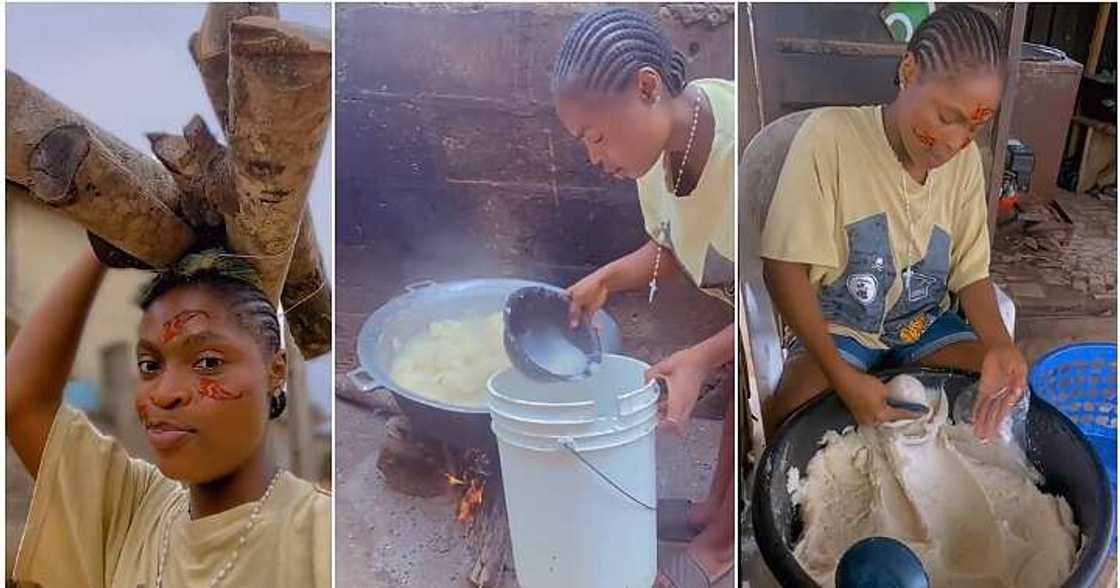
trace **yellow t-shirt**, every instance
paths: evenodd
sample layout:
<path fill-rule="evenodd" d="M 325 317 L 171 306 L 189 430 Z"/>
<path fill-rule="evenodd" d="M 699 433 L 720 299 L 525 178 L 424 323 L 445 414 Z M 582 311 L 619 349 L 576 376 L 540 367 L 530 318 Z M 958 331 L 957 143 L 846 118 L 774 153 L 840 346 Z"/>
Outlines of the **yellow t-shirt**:
<path fill-rule="evenodd" d="M 168 546 L 163 584 L 165 588 L 207 586 L 237 548 L 240 554 L 220 585 L 255 588 L 310 587 L 331 587 L 331 496 L 284 471 L 242 546 L 237 547 L 254 505 L 250 503 L 194 521 L 186 516 L 187 491 L 178 483 L 162 475 L 154 465 L 129 457 L 118 441 L 100 434 L 80 411 L 63 404 L 55 417 L 37 476 L 29 515 L 12 576 L 19 586 L 82 588 L 155 588 L 162 541 L 166 533 Z"/>
<path fill-rule="evenodd" d="M 646 229 L 651 238 L 671 250 L 685 272 L 698 287 L 728 303 L 733 300 L 734 277 L 734 196 L 736 109 L 733 82 L 720 79 L 702 79 L 689 83 L 704 92 L 711 106 L 715 122 L 715 131 L 709 156 L 696 186 L 688 196 L 677 197 L 666 183 L 663 157 L 647 173 L 637 180 L 639 199 Z"/>
<path fill-rule="evenodd" d="M 920 185 L 902 168 L 886 138 L 879 106 L 822 108 L 808 117 L 794 139 L 783 166 L 762 234 L 762 257 L 811 265 L 810 278 L 815 287 L 831 333 L 855 338 L 866 347 L 882 349 L 913 343 L 950 306 L 949 295 L 988 276 L 989 250 L 984 172 L 979 149 L 973 142 L 944 165 L 929 172 L 925 185 Z M 906 268 L 912 268 L 909 290 L 904 286 Z"/>

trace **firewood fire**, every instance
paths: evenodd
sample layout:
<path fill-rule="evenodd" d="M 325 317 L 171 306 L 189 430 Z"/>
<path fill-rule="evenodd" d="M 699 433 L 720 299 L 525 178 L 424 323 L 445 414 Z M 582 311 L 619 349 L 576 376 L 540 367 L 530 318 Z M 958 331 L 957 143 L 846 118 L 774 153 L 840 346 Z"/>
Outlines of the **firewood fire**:
<path fill-rule="evenodd" d="M 464 455 L 461 470 L 458 474 L 446 473 L 445 475 L 450 485 L 459 489 L 460 493 L 456 506 L 456 520 L 461 523 L 468 524 L 475 520 L 483 504 L 487 479 L 489 475 L 489 459 L 485 452 L 477 449 L 470 449 Z"/>

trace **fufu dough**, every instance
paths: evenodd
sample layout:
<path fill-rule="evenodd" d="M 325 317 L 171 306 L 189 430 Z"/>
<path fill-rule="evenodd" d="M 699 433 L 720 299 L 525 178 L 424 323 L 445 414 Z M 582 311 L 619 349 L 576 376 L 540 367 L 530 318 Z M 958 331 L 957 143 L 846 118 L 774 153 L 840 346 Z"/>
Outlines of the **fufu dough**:
<path fill-rule="evenodd" d="M 929 405 L 925 386 L 916 378 L 912 376 L 903 374 L 893 378 L 887 383 L 887 387 L 890 394 L 890 398 L 897 400 L 925 405 Z"/>
<path fill-rule="evenodd" d="M 1078 547 L 1079 531 L 1065 498 L 1042 493 L 1037 486 L 1041 478 L 1014 444 L 980 442 L 968 424 L 950 424 L 943 390 L 919 391 L 906 381 L 889 387 L 904 400 L 922 402 L 933 409 L 926 418 L 913 421 L 907 428 L 867 427 L 825 434 L 823 446 L 810 461 L 800 483 L 790 480 L 787 485 L 800 505 L 804 530 L 793 551 L 800 565 L 822 586 L 833 586 L 836 566 L 843 553 L 858 540 L 873 536 L 890 536 L 903 542 L 919 556 L 934 586 L 1050 587 L 1060 585 L 1071 572 Z M 925 400 L 927 393 L 937 397 L 932 403 Z"/>
<path fill-rule="evenodd" d="M 503 315 L 498 312 L 490 315 L 465 318 L 461 320 L 440 320 L 432 322 L 426 330 L 404 342 L 393 361 L 390 374 L 395 383 L 417 394 L 452 405 L 476 408 L 485 407 L 487 403 L 487 382 L 492 375 L 511 366 L 503 345 Z"/>

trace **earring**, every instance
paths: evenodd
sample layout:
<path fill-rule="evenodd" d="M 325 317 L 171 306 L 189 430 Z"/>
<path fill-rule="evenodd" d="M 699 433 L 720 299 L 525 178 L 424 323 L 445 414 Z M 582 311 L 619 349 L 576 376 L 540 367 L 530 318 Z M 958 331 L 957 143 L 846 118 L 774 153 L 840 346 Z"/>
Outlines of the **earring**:
<path fill-rule="evenodd" d="M 280 389 L 279 393 L 270 397 L 269 418 L 270 420 L 274 420 L 280 417 L 283 413 L 286 407 L 286 392 L 282 389 Z"/>

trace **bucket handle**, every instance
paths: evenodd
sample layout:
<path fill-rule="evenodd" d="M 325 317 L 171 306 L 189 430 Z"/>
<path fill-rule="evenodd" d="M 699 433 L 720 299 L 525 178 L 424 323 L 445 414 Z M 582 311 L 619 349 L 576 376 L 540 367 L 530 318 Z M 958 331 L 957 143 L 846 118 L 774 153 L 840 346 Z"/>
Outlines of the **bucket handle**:
<path fill-rule="evenodd" d="M 620 493 L 633 502 L 649 511 L 656 511 L 656 507 L 647 504 L 633 495 L 622 487 L 603 472 L 591 463 L 576 449 L 574 439 L 570 437 L 563 437 L 558 440 L 559 444 L 567 450 L 588 468 L 596 474 L 603 480 Z"/>

